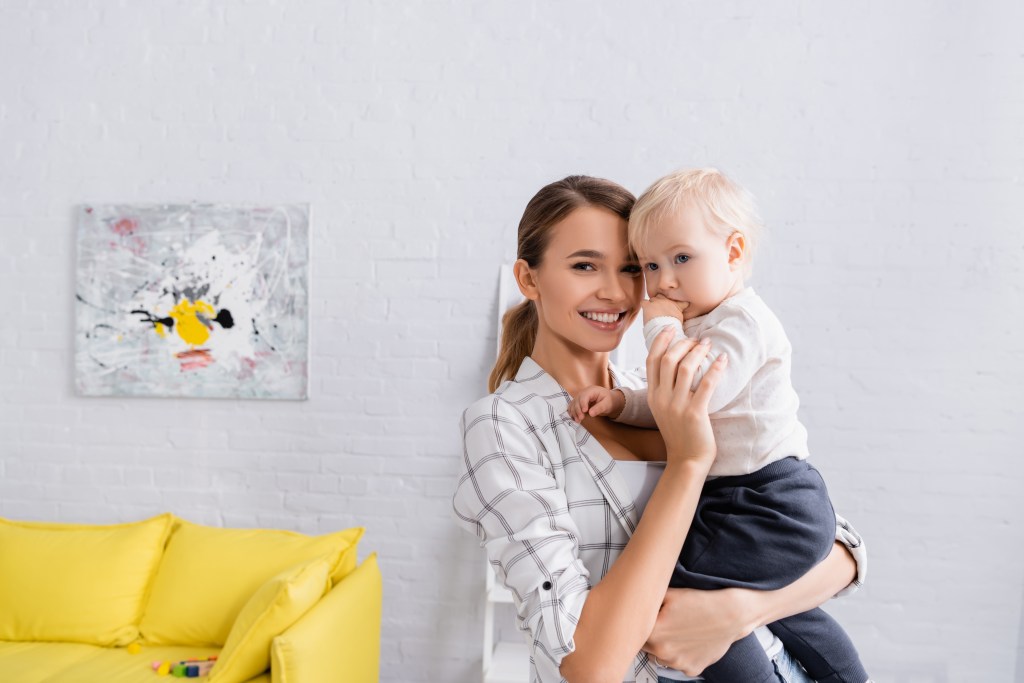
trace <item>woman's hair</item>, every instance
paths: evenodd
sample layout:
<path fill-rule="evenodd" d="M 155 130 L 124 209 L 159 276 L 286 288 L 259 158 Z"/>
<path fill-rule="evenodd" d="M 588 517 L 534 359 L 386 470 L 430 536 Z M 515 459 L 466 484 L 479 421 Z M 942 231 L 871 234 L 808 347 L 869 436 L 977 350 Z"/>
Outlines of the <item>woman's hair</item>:
<path fill-rule="evenodd" d="M 752 258 L 762 230 L 762 223 L 755 206 L 753 195 L 714 168 L 683 169 L 664 176 L 651 185 L 637 200 L 630 219 L 628 231 L 630 247 L 640 253 L 654 223 L 664 219 L 688 204 L 698 207 L 708 219 L 708 227 L 716 234 L 726 239 L 737 230 L 743 234 L 746 244 L 744 264 L 745 275 L 749 276 L 752 268 Z"/>
<path fill-rule="evenodd" d="M 587 176 L 575 175 L 549 184 L 536 193 L 527 205 L 518 228 L 517 259 L 523 259 L 532 269 L 539 266 L 550 241 L 553 227 L 578 208 L 590 206 L 606 209 L 628 221 L 635 198 L 629 191 L 612 181 Z M 492 392 L 504 381 L 514 377 L 522 362 L 532 351 L 536 338 L 539 320 L 536 305 L 532 300 L 527 300 L 509 309 L 503 316 L 500 348 L 497 361 L 489 376 L 488 390 Z"/>

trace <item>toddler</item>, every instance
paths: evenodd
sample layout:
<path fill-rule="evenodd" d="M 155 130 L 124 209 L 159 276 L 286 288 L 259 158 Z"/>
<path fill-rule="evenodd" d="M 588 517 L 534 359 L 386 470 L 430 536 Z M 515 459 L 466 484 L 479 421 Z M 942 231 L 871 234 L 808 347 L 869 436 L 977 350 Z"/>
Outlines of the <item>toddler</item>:
<path fill-rule="evenodd" d="M 790 380 L 791 347 L 779 320 L 746 282 L 760 223 L 750 195 L 715 169 L 679 171 L 658 180 L 636 202 L 629 221 L 629 240 L 643 267 L 650 300 L 643 303 L 644 335 L 648 347 L 665 327 L 674 329 L 677 338 L 709 339 L 712 348 L 693 381 L 695 386 L 718 354 L 727 353 L 729 363 L 709 403 L 718 454 L 706 483 L 670 585 L 702 589 L 740 587 L 769 590 L 790 584 L 827 556 L 834 543 L 836 519 L 820 473 L 808 464 L 807 432 L 796 416 L 799 402 Z M 815 609 L 767 625 L 817 682 L 866 683 L 868 676 L 851 641 L 837 622 L 819 609 Z M 573 400 L 569 409 L 573 419 L 602 415 L 632 425 L 655 427 L 643 389 L 588 387 Z M 733 644 L 725 656 L 701 674 L 708 683 L 758 683 L 777 680 L 771 662 L 753 634 Z"/>

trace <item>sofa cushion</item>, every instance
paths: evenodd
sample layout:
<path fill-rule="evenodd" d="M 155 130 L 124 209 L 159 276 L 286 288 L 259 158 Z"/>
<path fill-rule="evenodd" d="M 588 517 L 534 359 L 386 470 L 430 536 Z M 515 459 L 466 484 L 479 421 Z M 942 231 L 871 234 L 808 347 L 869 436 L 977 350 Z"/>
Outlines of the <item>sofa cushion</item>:
<path fill-rule="evenodd" d="M 325 558 L 291 568 L 279 574 L 260 587 L 241 610 L 228 636 L 223 650 L 210 674 L 210 683 L 241 683 L 266 670 L 270 665 L 270 648 L 272 639 L 282 633 L 313 607 L 330 588 L 329 572 L 331 567 Z"/>
<path fill-rule="evenodd" d="M 305 615 L 271 642 L 271 667 L 274 683 L 302 683 L 310 681 L 340 681 L 366 683 L 380 680 L 379 671 L 382 598 L 382 578 L 374 552 L 342 582 L 336 586 Z"/>
<path fill-rule="evenodd" d="M 147 591 L 165 545 L 173 518 L 169 513 L 139 522 L 104 526 L 17 521 L 0 519 L 0 641 L 60 641 L 101 645 L 125 645 L 136 639 Z"/>
<path fill-rule="evenodd" d="M 123 648 L 106 648 L 90 645 L 66 643 L 0 642 L 0 681 L 16 683 L 144 683 L 170 682 L 179 680 L 171 677 L 157 677 L 152 668 L 151 661 L 178 661 L 190 658 L 200 658 L 218 654 L 218 649 L 206 648 L 161 646 L 157 647 L 144 647 L 140 653 L 133 655 Z M 271 677 L 268 673 L 251 679 L 245 683 L 270 683 Z"/>
<path fill-rule="evenodd" d="M 76 666 L 104 649 L 94 645 L 71 643 L 9 642 L 0 641 L 0 669 L 3 673 L 3 679 L 23 683 L 42 683 L 65 672 L 74 670 Z"/>
<path fill-rule="evenodd" d="M 188 644 L 200 646 L 220 646 L 224 644 L 239 612 L 260 586 L 286 568 L 327 555 L 332 581 L 338 581 L 355 568 L 358 541 L 365 529 L 355 528 L 315 537 L 284 530 L 230 529 L 203 526 L 180 520 L 171 536 L 153 584 L 140 629 L 145 642 L 155 644 Z"/>

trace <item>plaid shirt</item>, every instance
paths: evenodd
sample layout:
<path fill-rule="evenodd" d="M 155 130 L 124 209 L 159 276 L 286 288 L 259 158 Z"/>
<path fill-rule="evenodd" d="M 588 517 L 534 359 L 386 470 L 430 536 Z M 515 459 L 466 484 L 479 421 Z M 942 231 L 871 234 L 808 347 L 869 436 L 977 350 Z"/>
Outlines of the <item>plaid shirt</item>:
<path fill-rule="evenodd" d="M 574 650 L 573 635 L 590 588 L 602 579 L 635 530 L 639 519 L 632 494 L 606 450 L 565 412 L 572 397 L 530 357 L 525 358 L 514 380 L 503 383 L 494 393 L 472 404 L 462 415 L 464 448 L 462 468 L 452 503 L 459 523 L 477 535 L 498 578 L 514 595 L 518 626 L 527 636 L 531 649 L 531 680 L 535 683 L 563 681 L 558 669 L 563 657 Z M 858 578 L 844 593 L 857 588 L 864 575 L 865 552 L 859 535 L 841 518 L 837 518 L 837 538 L 851 548 L 858 562 Z M 657 673 L 647 654 L 640 651 L 631 667 L 637 683 L 656 683 Z M 620 372 L 611 366 L 613 385 L 640 388 L 646 384 L 641 375 Z"/>

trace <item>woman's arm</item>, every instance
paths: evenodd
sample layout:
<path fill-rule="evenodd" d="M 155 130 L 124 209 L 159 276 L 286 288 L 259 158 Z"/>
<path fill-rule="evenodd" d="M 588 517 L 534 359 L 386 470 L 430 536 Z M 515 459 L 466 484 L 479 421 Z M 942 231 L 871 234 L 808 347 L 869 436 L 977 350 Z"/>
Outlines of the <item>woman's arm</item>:
<path fill-rule="evenodd" d="M 648 358 L 649 398 L 652 410 L 662 430 L 668 452 L 666 468 L 650 499 L 635 533 L 602 580 L 590 590 L 574 634 L 575 650 L 563 658 L 559 671 L 569 683 L 619 683 L 654 626 L 681 547 L 689 530 L 700 492 L 715 454 L 714 441 L 707 410 L 707 403 L 725 364 L 725 359 L 716 363 L 695 392 L 689 390 L 694 372 L 707 352 L 708 347 L 687 339 L 667 349 L 671 335 L 665 334 L 656 341 Z"/>
<path fill-rule="evenodd" d="M 644 648 L 664 664 L 690 675 L 697 675 L 708 666 L 721 658 L 732 643 L 749 634 L 755 628 L 817 607 L 851 584 L 857 574 L 857 565 L 846 546 L 836 541 L 828 556 L 797 581 L 780 589 L 769 591 L 733 588 L 710 591 L 690 589 L 669 589 L 650 638 Z"/>

